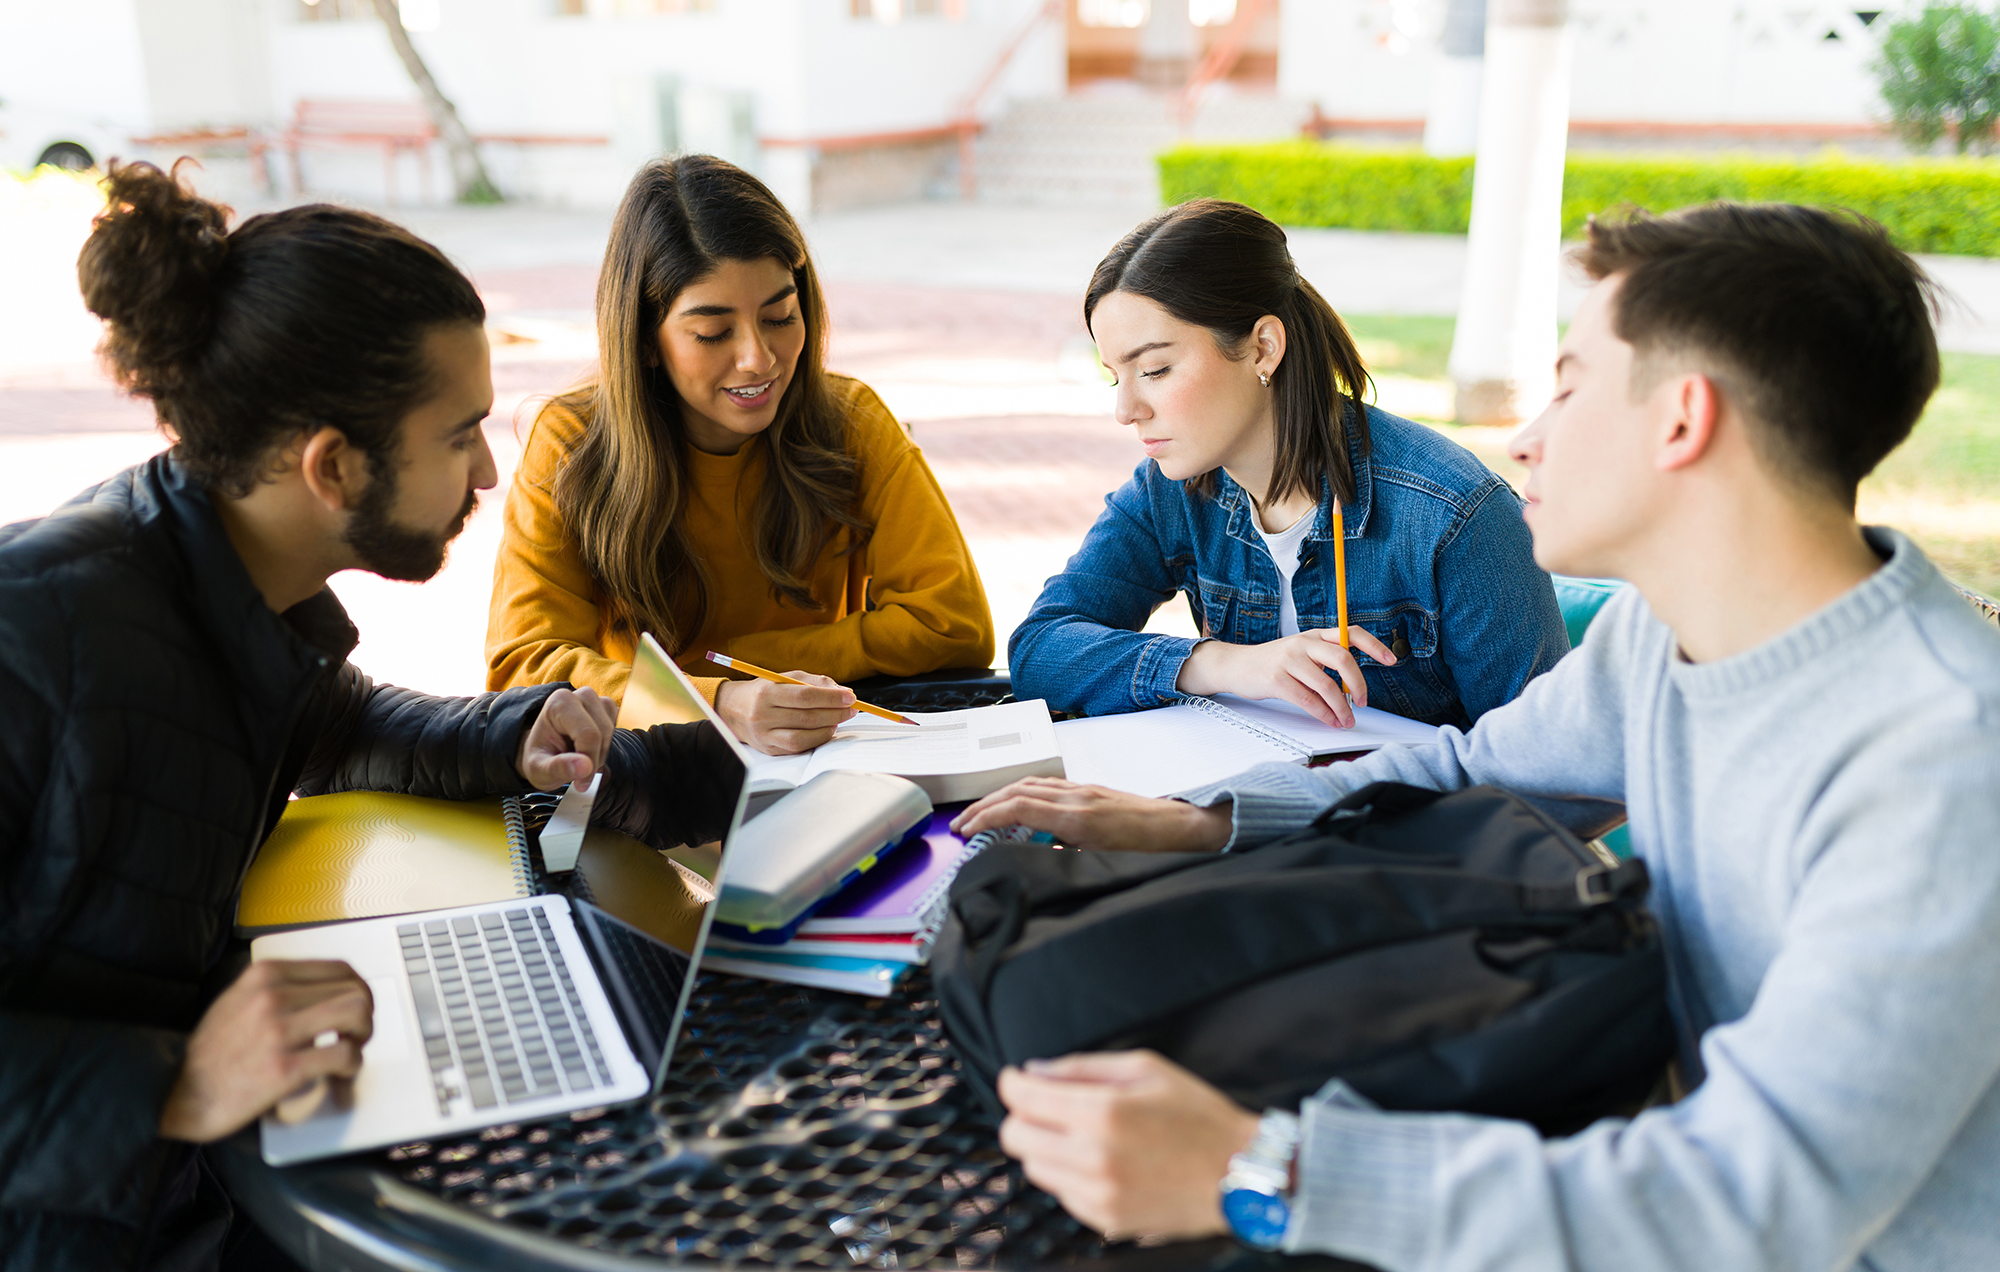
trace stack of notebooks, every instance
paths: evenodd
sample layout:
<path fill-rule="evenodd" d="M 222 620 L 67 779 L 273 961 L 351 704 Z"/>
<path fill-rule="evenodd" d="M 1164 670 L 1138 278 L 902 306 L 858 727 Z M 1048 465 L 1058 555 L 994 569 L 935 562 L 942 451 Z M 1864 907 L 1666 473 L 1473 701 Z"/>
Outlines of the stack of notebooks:
<path fill-rule="evenodd" d="M 946 915 L 949 887 L 960 866 L 983 846 L 978 836 L 970 844 L 949 830 L 949 822 L 961 809 L 956 806 L 935 811 L 916 833 L 791 928 L 771 935 L 769 939 L 749 939 L 740 931 L 726 935 L 722 924 L 712 930 L 703 968 L 855 993 L 878 995 L 887 994 L 912 966 L 925 963 Z"/>

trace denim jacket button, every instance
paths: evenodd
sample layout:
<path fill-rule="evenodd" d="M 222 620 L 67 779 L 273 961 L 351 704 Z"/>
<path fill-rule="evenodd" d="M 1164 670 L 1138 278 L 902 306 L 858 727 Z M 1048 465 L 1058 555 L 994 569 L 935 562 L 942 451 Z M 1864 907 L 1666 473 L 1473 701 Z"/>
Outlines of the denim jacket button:
<path fill-rule="evenodd" d="M 1407 639 L 1403 632 L 1397 631 L 1390 648 L 1391 652 L 1399 661 L 1409 657 L 1411 650 Z"/>

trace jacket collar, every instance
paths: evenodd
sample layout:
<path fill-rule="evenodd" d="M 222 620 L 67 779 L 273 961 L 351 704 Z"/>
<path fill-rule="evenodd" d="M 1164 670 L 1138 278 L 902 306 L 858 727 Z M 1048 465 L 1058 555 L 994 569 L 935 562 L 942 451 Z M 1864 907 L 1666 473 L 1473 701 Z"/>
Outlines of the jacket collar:
<path fill-rule="evenodd" d="M 1359 440 L 1354 418 L 1351 413 L 1346 422 L 1346 446 L 1354 472 L 1356 496 L 1352 504 L 1343 509 L 1344 539 L 1351 541 L 1363 537 L 1372 508 L 1372 463 L 1370 455 L 1356 455 Z M 1217 469 L 1216 503 L 1227 515 L 1226 532 L 1232 537 L 1249 545 L 1262 541 L 1254 520 L 1254 511 L 1248 494 L 1225 470 Z M 1330 481 L 1322 475 L 1313 524 L 1306 537 L 1308 542 L 1323 542 L 1332 539 L 1332 495 Z"/>
<path fill-rule="evenodd" d="M 148 502 L 179 548 L 186 564 L 189 605 L 216 658 L 242 686 L 246 709 L 286 711 L 320 672 L 343 661 L 358 642 L 358 632 L 329 588 L 280 615 L 269 609 L 226 533 L 208 493 L 168 452 L 147 462 L 137 474 L 137 500 Z"/>

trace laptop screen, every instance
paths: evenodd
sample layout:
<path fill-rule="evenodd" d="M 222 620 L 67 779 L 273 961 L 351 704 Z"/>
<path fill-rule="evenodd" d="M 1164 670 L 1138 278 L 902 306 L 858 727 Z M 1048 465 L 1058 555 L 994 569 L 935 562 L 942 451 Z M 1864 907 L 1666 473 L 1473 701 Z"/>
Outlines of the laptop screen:
<path fill-rule="evenodd" d="M 703 897 L 719 894 L 729 844 L 743 818 L 747 792 L 748 752 L 649 633 L 641 638 L 619 716 L 619 727 L 640 730 L 661 728 L 658 740 L 669 752 L 655 778 L 655 798 L 666 807 L 653 809 L 654 828 L 683 845 L 667 854 L 688 882 L 693 903 L 671 944 L 687 956 L 688 962 L 654 1076 L 655 1094 L 663 1088 L 706 945 L 713 909 Z"/>

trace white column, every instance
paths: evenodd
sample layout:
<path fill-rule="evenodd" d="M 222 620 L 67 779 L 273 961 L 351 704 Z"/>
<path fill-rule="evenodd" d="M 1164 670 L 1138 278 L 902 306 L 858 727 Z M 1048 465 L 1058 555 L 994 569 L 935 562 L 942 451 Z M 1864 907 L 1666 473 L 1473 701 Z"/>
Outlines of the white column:
<path fill-rule="evenodd" d="M 1442 57 L 1437 66 L 1423 139 L 1424 152 L 1437 157 L 1457 157 L 1476 153 L 1485 44 L 1486 0 L 1447 0 L 1444 26 L 1440 42 Z"/>
<path fill-rule="evenodd" d="M 1449 369 L 1456 386 L 1456 419 L 1465 424 L 1510 425 L 1535 416 L 1552 393 L 1552 366 L 1557 340 L 1557 262 L 1560 244 L 1562 182 L 1567 139 L 1571 43 L 1567 25 L 1568 0 L 1489 0 L 1480 117 L 1466 273 Z"/>
<path fill-rule="evenodd" d="M 1201 55 L 1200 35 L 1191 18 L 1188 0 L 1151 0 L 1147 18 L 1140 30 L 1135 74 L 1142 84 L 1157 90 L 1177 91 L 1184 85 Z"/>

